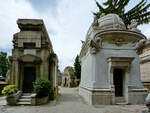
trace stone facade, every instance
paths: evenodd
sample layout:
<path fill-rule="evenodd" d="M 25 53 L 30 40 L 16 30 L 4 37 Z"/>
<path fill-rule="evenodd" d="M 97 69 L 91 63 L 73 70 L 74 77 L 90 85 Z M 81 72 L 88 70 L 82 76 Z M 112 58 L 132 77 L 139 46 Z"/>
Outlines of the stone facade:
<path fill-rule="evenodd" d="M 149 70 L 150 64 L 150 40 L 147 40 L 145 43 L 145 44 L 142 49 L 141 51 L 140 58 L 140 67 L 141 75 L 141 79 L 145 87 L 149 89 L 150 92 L 150 68 Z"/>
<path fill-rule="evenodd" d="M 13 35 L 13 45 L 12 56 L 9 57 L 10 63 L 11 63 L 11 67 L 9 73 L 9 80 L 10 84 L 14 84 L 21 90 L 26 93 L 32 93 L 33 91 L 33 83 L 37 77 L 44 77 L 52 81 L 53 94 L 56 95 L 58 90 L 57 89 L 57 72 L 58 64 L 57 55 L 54 53 L 52 45 L 46 29 L 43 20 L 37 19 L 18 19 L 17 23 L 20 30 L 21 31 Z"/>
<path fill-rule="evenodd" d="M 75 87 L 75 80 L 74 71 L 72 67 L 68 66 L 64 69 L 64 74 L 62 76 L 62 87 Z"/>
<path fill-rule="evenodd" d="M 119 103 L 134 104 L 143 104 L 145 100 L 147 93 L 147 89 L 144 88 L 141 82 L 140 75 L 140 66 L 139 55 L 142 44 L 146 38 L 136 27 L 136 25 L 130 25 L 127 29 L 123 22 L 118 15 L 114 14 L 109 14 L 107 15 L 102 15 L 100 19 L 97 20 L 95 19 L 89 30 L 87 34 L 86 39 L 82 46 L 80 54 L 81 66 L 81 80 L 79 89 L 79 93 L 85 100 L 85 101 L 91 105 L 100 105 L 102 104 L 107 105 Z"/>

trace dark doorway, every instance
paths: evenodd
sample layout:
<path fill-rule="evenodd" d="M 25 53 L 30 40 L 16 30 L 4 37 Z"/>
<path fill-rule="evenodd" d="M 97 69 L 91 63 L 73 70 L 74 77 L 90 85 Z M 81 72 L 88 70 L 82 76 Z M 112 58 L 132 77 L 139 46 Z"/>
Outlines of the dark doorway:
<path fill-rule="evenodd" d="M 67 78 L 65 78 L 65 87 L 67 87 Z"/>
<path fill-rule="evenodd" d="M 116 97 L 120 97 L 123 96 L 123 70 L 121 69 L 114 69 L 113 75 L 115 90 L 115 95 Z"/>
<path fill-rule="evenodd" d="M 36 76 L 36 71 L 35 67 L 24 67 L 24 72 L 23 85 L 23 92 L 25 93 L 29 93 L 33 92 L 33 82 L 35 82 Z"/>

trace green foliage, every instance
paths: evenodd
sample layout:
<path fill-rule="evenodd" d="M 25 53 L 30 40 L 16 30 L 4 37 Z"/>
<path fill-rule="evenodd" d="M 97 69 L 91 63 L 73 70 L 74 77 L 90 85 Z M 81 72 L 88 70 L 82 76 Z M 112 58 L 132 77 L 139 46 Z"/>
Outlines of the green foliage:
<path fill-rule="evenodd" d="M 48 79 L 44 78 L 40 78 L 36 79 L 36 80 L 34 84 L 33 83 L 34 88 L 34 92 L 37 93 L 37 97 L 39 97 L 39 98 L 48 96 L 49 94 L 52 90 L 52 84 Z"/>
<path fill-rule="evenodd" d="M 2 91 L 2 94 L 6 96 L 10 96 L 9 95 L 17 93 L 18 90 L 16 86 L 14 85 L 7 85 L 7 87 L 6 85 Z"/>
<path fill-rule="evenodd" d="M 75 83 L 78 87 L 80 83 L 80 79 L 75 79 Z"/>
<path fill-rule="evenodd" d="M 81 74 L 81 66 L 79 60 L 79 56 L 77 54 L 77 56 L 74 63 L 74 73 L 78 80 L 79 78 L 80 80 Z"/>
<path fill-rule="evenodd" d="M 0 52 L 0 72 L 4 78 L 5 76 L 6 78 L 6 74 L 8 70 L 9 66 L 7 55 L 8 54 L 4 52 Z"/>
<path fill-rule="evenodd" d="M 141 2 L 140 2 L 131 9 L 127 11 L 125 11 L 125 8 L 131 0 L 108 0 L 105 2 L 103 2 L 103 4 L 105 7 L 106 8 L 102 7 L 96 0 L 96 4 L 99 9 L 100 10 L 96 13 L 92 13 L 98 18 L 100 18 L 100 17 L 102 13 L 107 14 L 113 13 L 119 15 L 123 20 L 126 26 L 128 26 L 130 23 L 132 19 L 136 19 L 136 20 L 138 23 L 138 25 L 150 22 L 148 21 L 150 17 L 150 13 L 149 9 L 150 7 L 150 3 L 146 3 L 148 2 L 145 0 L 141 0 Z"/>

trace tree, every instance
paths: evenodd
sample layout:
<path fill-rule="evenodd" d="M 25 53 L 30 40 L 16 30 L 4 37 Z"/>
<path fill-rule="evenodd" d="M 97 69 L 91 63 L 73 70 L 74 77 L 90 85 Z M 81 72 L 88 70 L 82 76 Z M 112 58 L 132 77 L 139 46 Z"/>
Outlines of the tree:
<path fill-rule="evenodd" d="M 6 52 L 0 52 L 0 73 L 1 73 L 3 77 L 7 77 L 6 76 L 8 69 L 9 65 L 8 61 L 7 54 Z"/>
<path fill-rule="evenodd" d="M 79 78 L 80 80 L 81 74 L 81 66 L 79 60 L 79 56 L 77 55 L 75 59 L 74 66 L 74 73 L 78 80 Z"/>
<path fill-rule="evenodd" d="M 127 11 L 125 11 L 125 8 L 131 0 L 108 0 L 102 4 L 106 7 L 105 8 L 103 7 L 96 1 L 96 4 L 99 9 L 99 11 L 95 13 L 92 13 L 98 18 L 96 19 L 100 18 L 100 17 L 102 13 L 107 14 L 113 13 L 119 15 L 122 19 L 124 22 L 126 26 L 128 26 L 133 18 L 134 19 L 138 22 L 138 25 L 143 24 L 147 24 L 149 21 L 150 17 L 150 13 L 149 9 L 150 7 L 150 3 L 146 3 L 148 2 L 145 0 L 141 0 L 141 2 L 140 2 L 131 9 Z"/>

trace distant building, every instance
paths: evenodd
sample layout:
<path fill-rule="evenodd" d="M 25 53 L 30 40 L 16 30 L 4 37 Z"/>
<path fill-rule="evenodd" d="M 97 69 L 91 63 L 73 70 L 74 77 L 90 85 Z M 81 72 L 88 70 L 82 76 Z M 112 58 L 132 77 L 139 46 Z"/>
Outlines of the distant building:
<path fill-rule="evenodd" d="M 62 87 L 75 87 L 76 83 L 75 85 L 75 77 L 73 68 L 69 66 L 67 66 L 64 70 L 64 74 L 62 76 Z"/>

